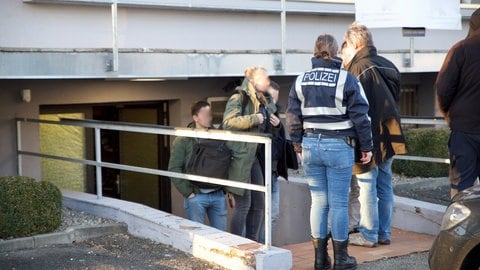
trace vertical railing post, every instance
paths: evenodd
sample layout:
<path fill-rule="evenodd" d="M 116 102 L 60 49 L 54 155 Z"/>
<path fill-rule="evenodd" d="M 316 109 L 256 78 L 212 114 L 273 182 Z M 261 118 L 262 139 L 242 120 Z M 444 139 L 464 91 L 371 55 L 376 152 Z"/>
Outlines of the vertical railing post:
<path fill-rule="evenodd" d="M 409 67 L 413 68 L 414 66 L 414 53 L 415 55 L 414 46 L 414 37 L 410 37 L 410 65 Z"/>
<path fill-rule="evenodd" d="M 119 66 L 119 62 L 118 41 L 117 12 L 117 0 L 113 0 L 111 7 L 112 19 L 112 71 L 114 72 L 118 72 Z"/>
<path fill-rule="evenodd" d="M 281 70 L 285 72 L 286 66 L 286 5 L 285 0 L 281 0 Z"/>
<path fill-rule="evenodd" d="M 271 194 L 272 186 L 272 142 L 270 138 L 265 144 L 265 220 L 264 225 L 265 223 L 265 244 L 267 249 L 271 249 L 272 229 L 271 218 L 271 214 L 272 206 L 271 208 L 272 200 L 272 192 Z"/>
<path fill-rule="evenodd" d="M 95 160 L 97 164 L 96 165 L 96 180 L 97 198 L 100 199 L 102 198 L 102 167 L 100 163 L 102 162 L 101 153 L 101 137 L 100 128 L 95 128 Z"/>
<path fill-rule="evenodd" d="M 21 121 L 17 120 L 16 123 L 17 137 L 16 135 L 17 143 L 17 172 L 19 176 L 22 176 L 23 172 L 22 171 L 23 164 L 22 163 L 22 156 L 20 153 L 20 152 L 22 149 L 21 136 L 22 138 L 21 127 Z"/>

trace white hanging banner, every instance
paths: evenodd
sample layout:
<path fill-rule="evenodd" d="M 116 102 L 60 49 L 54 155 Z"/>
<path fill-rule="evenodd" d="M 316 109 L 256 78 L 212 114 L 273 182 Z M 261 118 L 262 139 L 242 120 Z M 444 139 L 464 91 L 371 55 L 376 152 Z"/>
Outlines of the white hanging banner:
<path fill-rule="evenodd" d="M 461 30 L 461 23 L 460 0 L 355 0 L 356 21 L 370 28 L 407 27 L 422 27 L 430 29 Z"/>

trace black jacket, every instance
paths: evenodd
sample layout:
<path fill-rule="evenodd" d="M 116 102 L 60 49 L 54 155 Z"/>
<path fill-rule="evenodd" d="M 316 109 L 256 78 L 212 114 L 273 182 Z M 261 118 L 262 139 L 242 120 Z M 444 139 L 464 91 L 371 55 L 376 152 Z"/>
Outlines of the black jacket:
<path fill-rule="evenodd" d="M 272 173 L 274 173 L 278 176 L 280 176 L 288 180 L 288 169 L 290 168 L 287 159 L 290 158 L 294 160 L 292 162 L 296 163 L 297 162 L 295 153 L 291 151 L 288 151 L 287 146 L 288 148 L 284 125 L 280 122 L 280 126 L 276 128 L 276 132 L 272 133 L 272 148 L 271 152 L 272 156 Z M 257 150 L 257 157 L 259 161 L 262 168 L 263 174 L 265 170 L 265 151 L 264 144 L 260 144 Z M 275 114 L 278 118 L 280 108 L 277 104 L 277 110 Z M 291 166 L 292 169 L 298 169 L 298 164 Z"/>
<path fill-rule="evenodd" d="M 393 63 L 377 54 L 377 49 L 373 46 L 369 46 L 364 48 L 357 52 L 350 62 L 345 67 L 346 70 L 353 73 L 361 83 L 367 97 L 369 104 L 369 115 L 371 119 L 374 148 L 374 161 L 378 164 L 392 157 L 396 154 L 403 154 L 407 153 L 404 134 L 400 124 L 400 118 L 398 104 L 400 97 L 400 73 Z M 354 173 L 359 173 L 367 171 L 376 164 L 372 162 L 366 166 L 357 163 L 354 169 Z"/>
<path fill-rule="evenodd" d="M 453 130 L 474 134 L 480 134 L 480 80 L 479 76 L 480 66 L 480 32 L 478 29 L 470 36 L 454 45 L 449 51 L 441 69 L 437 77 L 435 85 L 438 103 L 441 111 L 448 120 L 450 128 Z"/>

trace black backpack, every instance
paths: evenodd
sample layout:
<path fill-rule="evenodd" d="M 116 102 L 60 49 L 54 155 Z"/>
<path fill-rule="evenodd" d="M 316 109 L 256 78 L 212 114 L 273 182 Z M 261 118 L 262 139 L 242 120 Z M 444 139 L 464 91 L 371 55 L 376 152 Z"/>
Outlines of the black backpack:
<path fill-rule="evenodd" d="M 226 145 L 226 141 L 209 139 L 196 139 L 196 143 L 194 144 L 191 157 L 188 163 L 187 162 L 186 172 L 190 174 L 224 179 L 228 179 L 228 173 L 231 160 L 233 156 L 231 150 Z M 240 94 L 242 101 L 242 109 L 241 114 L 243 115 L 246 106 L 248 102 L 245 91 L 236 90 L 234 94 Z M 215 184 L 205 183 L 204 182 L 192 181 L 200 188 L 218 188 L 219 186 Z"/>
<path fill-rule="evenodd" d="M 228 179 L 228 173 L 232 156 L 232 152 L 226 145 L 226 141 L 209 139 L 196 139 L 197 141 L 193 147 L 191 158 L 187 164 L 186 172 L 190 174 L 224 179 Z M 194 181 L 195 185 L 201 188 L 218 188 L 219 186 L 215 184 Z"/>

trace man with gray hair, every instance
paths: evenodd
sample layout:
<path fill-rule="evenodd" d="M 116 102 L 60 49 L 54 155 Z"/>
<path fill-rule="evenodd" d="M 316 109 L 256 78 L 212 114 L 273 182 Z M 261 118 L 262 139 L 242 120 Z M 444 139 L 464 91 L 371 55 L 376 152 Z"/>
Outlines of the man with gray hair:
<path fill-rule="evenodd" d="M 377 50 L 374 45 L 371 33 L 364 25 L 353 23 L 347 30 L 344 37 L 346 44 L 345 50 L 354 57 L 344 66 L 346 70 L 353 73 L 362 84 L 370 106 L 368 114 L 371 118 L 374 149 L 373 153 L 374 157 L 369 164 L 356 163 L 354 168 L 352 181 L 357 180 L 360 190 L 359 194 L 360 214 L 359 233 L 350 235 L 350 244 L 368 247 L 374 247 L 378 244 L 389 245 L 391 240 L 391 222 L 393 210 L 392 163 L 394 154 L 406 154 L 405 138 L 401 127 L 398 104 L 400 96 L 400 73 L 392 62 L 377 54 Z"/>

